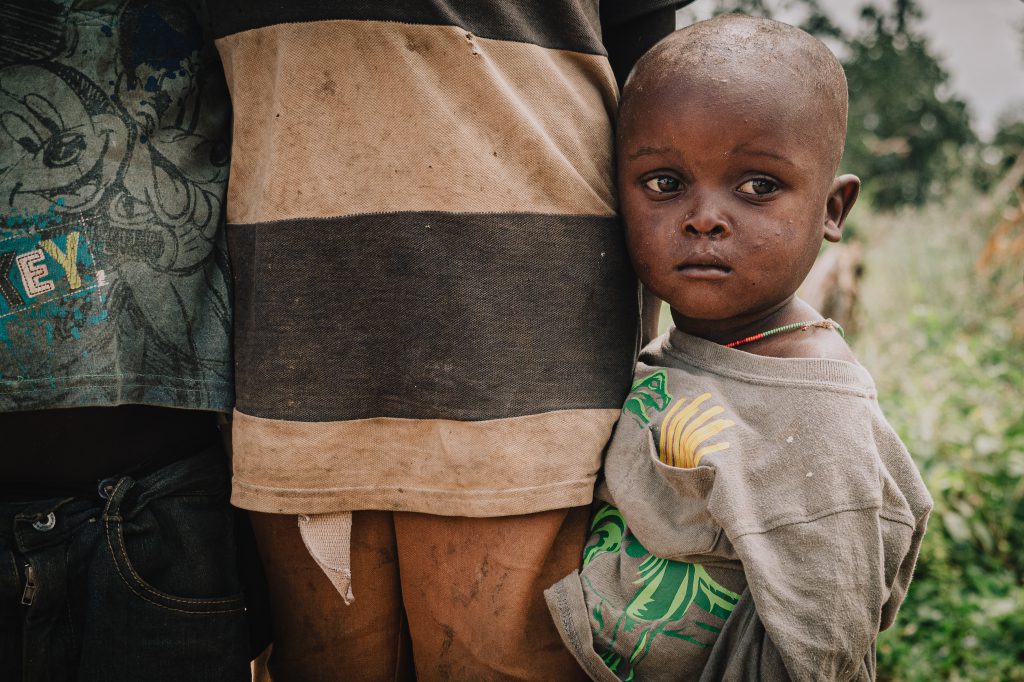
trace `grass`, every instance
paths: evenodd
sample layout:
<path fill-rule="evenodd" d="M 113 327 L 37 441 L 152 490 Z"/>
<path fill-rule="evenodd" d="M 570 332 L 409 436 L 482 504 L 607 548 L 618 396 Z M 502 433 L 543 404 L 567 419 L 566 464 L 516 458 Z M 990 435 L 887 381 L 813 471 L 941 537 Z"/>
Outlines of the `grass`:
<path fill-rule="evenodd" d="M 943 204 L 895 214 L 860 213 L 856 229 L 866 248 L 859 333 L 852 343 L 861 361 L 875 376 L 883 409 L 915 458 L 936 503 L 909 596 L 894 627 L 878 638 L 879 680 L 1024 680 L 1024 349 L 1024 342 L 1014 325 L 1022 302 L 1019 262 L 987 275 L 975 266 L 993 222 L 991 216 L 974 216 L 980 197 L 965 188 Z"/>

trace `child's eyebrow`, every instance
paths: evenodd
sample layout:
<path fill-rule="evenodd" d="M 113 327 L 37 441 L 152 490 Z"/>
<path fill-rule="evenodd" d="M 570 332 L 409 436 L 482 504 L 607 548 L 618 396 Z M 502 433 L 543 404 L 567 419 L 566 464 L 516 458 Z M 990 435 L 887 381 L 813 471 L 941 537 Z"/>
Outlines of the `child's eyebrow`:
<path fill-rule="evenodd" d="M 797 165 L 788 157 L 767 149 L 759 149 L 748 143 L 744 143 L 732 149 L 727 156 L 735 156 L 741 154 L 748 156 L 758 156 L 770 158 L 777 160 L 792 166 Z"/>
<path fill-rule="evenodd" d="M 677 151 L 669 146 L 670 147 L 662 147 L 658 148 L 652 147 L 642 147 L 634 152 L 630 153 L 628 157 L 631 161 L 647 155 L 655 155 L 673 152 Z"/>

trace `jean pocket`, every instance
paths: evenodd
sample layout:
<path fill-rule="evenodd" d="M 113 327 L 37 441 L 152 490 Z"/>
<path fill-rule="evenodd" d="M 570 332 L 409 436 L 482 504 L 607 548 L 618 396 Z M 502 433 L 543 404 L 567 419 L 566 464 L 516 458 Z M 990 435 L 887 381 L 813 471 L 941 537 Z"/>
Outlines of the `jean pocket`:
<path fill-rule="evenodd" d="M 244 611 L 245 603 L 238 573 L 232 513 L 225 496 L 218 494 L 184 494 L 151 500 L 138 512 L 106 517 L 106 537 L 111 559 L 122 581 L 138 598 L 160 607 L 186 613 L 206 614 Z"/>

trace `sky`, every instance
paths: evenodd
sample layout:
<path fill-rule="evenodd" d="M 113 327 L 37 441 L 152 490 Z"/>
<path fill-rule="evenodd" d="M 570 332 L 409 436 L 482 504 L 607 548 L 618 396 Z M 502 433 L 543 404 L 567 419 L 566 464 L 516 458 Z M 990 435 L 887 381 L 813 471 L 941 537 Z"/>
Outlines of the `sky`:
<path fill-rule="evenodd" d="M 928 38 L 930 46 L 950 75 L 952 92 L 969 103 L 974 130 L 984 139 L 988 139 L 994 131 L 999 115 L 1013 106 L 1024 111 L 1024 47 L 1021 32 L 1024 27 L 1024 0 L 917 0 L 925 16 L 918 29 Z M 856 29 L 860 9 L 866 0 L 819 0 L 820 4 L 841 27 L 848 30 Z M 696 0 L 690 7 L 680 11 L 678 17 L 680 24 L 709 16 L 712 3 L 708 0 Z M 887 6 L 890 0 L 874 0 L 878 5 Z M 779 20 L 787 21 L 787 16 L 777 16 Z"/>

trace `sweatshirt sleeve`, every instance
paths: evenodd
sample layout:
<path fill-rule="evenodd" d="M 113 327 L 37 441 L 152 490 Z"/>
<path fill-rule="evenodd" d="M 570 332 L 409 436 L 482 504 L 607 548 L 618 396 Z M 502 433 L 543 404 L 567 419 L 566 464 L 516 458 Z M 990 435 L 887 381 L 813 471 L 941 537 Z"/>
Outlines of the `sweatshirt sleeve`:
<path fill-rule="evenodd" d="M 767 634 L 749 590 L 744 591 L 718 638 L 703 669 L 699 682 L 788 682 L 792 679 L 778 649 Z M 875 647 L 873 642 L 852 678 L 858 682 L 869 682 L 875 679 Z"/>
<path fill-rule="evenodd" d="M 837 512 L 814 520 L 788 524 L 763 532 L 746 534 L 731 540 L 743 565 L 752 599 L 765 632 L 793 680 L 851 680 L 860 678 L 865 659 L 882 624 L 882 615 L 893 591 L 893 583 L 887 579 L 886 543 L 899 553 L 898 565 L 911 561 L 917 552 L 913 527 L 881 519 L 878 508 Z"/>

